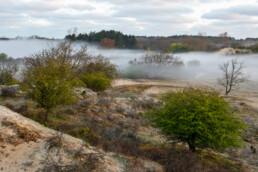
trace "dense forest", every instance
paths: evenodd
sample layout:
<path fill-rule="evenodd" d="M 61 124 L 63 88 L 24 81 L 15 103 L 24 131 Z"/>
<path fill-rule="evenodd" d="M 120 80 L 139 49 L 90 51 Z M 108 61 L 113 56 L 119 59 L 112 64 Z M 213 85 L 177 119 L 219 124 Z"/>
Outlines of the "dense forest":
<path fill-rule="evenodd" d="M 77 36 L 75 33 L 66 35 L 65 38 L 65 39 L 74 40 L 79 40 L 91 42 L 98 42 L 100 43 L 103 39 L 107 39 L 112 40 L 115 42 L 114 47 L 117 48 L 126 48 L 133 49 L 137 47 L 137 42 L 135 36 L 131 35 L 127 35 L 122 33 L 122 32 L 112 30 L 108 31 L 103 30 L 99 32 L 90 32 L 89 34 L 85 33 L 79 33 Z M 107 47 L 110 47 L 108 44 Z M 103 42 L 107 42 L 109 41 L 105 41 Z"/>

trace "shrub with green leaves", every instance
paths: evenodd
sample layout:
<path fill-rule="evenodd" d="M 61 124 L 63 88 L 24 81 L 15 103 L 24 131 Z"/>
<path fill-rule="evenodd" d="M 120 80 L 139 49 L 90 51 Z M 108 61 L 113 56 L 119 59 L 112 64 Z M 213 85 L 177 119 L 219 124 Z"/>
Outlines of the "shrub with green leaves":
<path fill-rule="evenodd" d="M 4 53 L 0 53 L 0 61 L 3 60 L 7 60 L 8 58 L 7 54 Z"/>
<path fill-rule="evenodd" d="M 8 72 L 0 72 L 0 85 L 14 85 L 20 83 L 15 79 L 13 78 L 12 74 L 11 74 Z"/>
<path fill-rule="evenodd" d="M 196 148 L 210 148 L 218 150 L 222 150 L 228 148 L 238 147 L 242 145 L 242 134 L 245 127 L 245 123 L 233 113 L 233 110 L 229 103 L 222 98 L 218 92 L 214 91 L 204 91 L 199 89 L 187 88 L 182 91 L 166 93 L 163 99 L 163 106 L 159 109 L 152 110 L 147 113 L 154 126 L 160 128 L 163 133 L 168 136 L 169 139 L 184 142 L 188 144 L 190 149 L 194 152 Z"/>
<path fill-rule="evenodd" d="M 75 98 L 73 95 L 73 88 L 79 84 L 78 80 L 75 75 L 75 71 L 72 68 L 71 64 L 65 61 L 62 56 L 54 57 L 46 57 L 42 56 L 35 58 L 30 58 L 26 59 L 24 74 L 24 80 L 21 86 L 23 90 L 27 93 L 28 96 L 38 103 L 41 107 L 45 108 L 48 112 L 58 105 L 62 104 L 66 104 L 71 102 L 75 100 Z M 46 118 L 47 121 L 47 115 Z"/>
<path fill-rule="evenodd" d="M 80 72 L 82 75 L 89 74 L 101 73 L 107 78 L 112 79 L 116 78 L 118 74 L 116 65 L 110 63 L 109 59 L 106 58 L 100 55 L 96 56 L 98 57 L 92 57 L 90 58 L 88 63 L 83 65 L 83 67 Z"/>
<path fill-rule="evenodd" d="M 88 74 L 81 76 L 81 80 L 86 86 L 94 91 L 103 91 L 110 87 L 111 85 L 111 80 L 105 77 L 105 75 L 101 73 L 90 73 L 92 74 Z"/>

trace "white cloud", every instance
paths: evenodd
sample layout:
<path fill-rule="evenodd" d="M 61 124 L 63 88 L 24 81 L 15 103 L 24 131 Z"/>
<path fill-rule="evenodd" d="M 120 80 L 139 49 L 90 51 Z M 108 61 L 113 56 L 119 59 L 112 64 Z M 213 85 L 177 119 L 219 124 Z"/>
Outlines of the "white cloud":
<path fill-rule="evenodd" d="M 112 29 L 119 30 L 127 34 L 146 35 L 163 35 L 165 36 L 177 34 L 196 34 L 199 32 L 205 32 L 208 34 L 217 35 L 222 31 L 226 31 L 233 36 L 238 37 L 252 37 L 256 35 L 255 26 L 257 29 L 258 17 L 258 9 L 257 0 L 247 0 L 245 1 L 239 0 L 169 0 L 78 0 L 11 0 L 0 0 L 0 32 L 6 36 L 13 37 L 20 35 L 24 35 L 45 34 L 43 36 L 63 38 L 68 29 L 77 26 L 80 32 L 88 32 L 93 30 Z M 43 26 L 44 29 L 37 29 Z"/>

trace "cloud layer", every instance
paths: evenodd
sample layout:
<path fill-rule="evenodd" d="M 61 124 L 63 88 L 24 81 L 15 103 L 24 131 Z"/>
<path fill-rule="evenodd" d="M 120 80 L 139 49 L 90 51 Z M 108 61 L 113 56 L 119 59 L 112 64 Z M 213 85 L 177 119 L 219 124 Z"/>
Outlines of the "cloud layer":
<path fill-rule="evenodd" d="M 121 31 L 128 34 L 155 36 L 166 36 L 178 34 L 196 34 L 199 32 L 206 32 L 207 35 L 217 35 L 223 32 L 227 32 L 232 36 L 239 38 L 252 37 L 258 37 L 257 29 L 258 27 L 258 2 L 255 0 L 190 0 L 136 0 L 72 0 L 21 0 L 17 1 L 13 0 L 0 0 L 0 36 L 14 37 L 18 35 L 22 36 L 37 35 L 49 37 L 63 38 L 67 34 L 67 30 L 74 27 L 78 27 L 78 32 L 88 32 L 93 30 L 98 31 L 104 29 L 112 29 Z"/>

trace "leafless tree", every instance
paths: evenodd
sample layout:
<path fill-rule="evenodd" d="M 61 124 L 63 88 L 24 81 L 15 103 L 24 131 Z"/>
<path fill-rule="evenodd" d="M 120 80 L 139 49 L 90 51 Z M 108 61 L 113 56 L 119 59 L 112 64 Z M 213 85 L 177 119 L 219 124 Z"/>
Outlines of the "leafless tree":
<path fill-rule="evenodd" d="M 239 62 L 237 58 L 235 58 L 227 62 L 222 65 L 220 65 L 220 70 L 221 70 L 223 74 L 221 78 L 219 78 L 218 83 L 224 87 L 225 89 L 225 94 L 228 95 L 231 91 L 233 87 L 237 85 L 246 81 L 247 81 L 247 78 L 243 72 L 244 67 L 244 63 L 243 62 Z"/>

